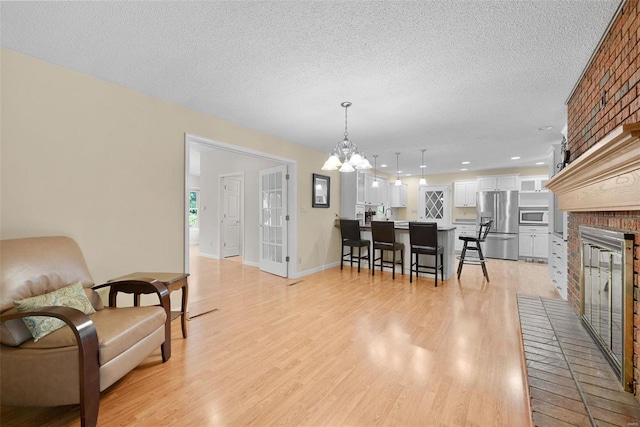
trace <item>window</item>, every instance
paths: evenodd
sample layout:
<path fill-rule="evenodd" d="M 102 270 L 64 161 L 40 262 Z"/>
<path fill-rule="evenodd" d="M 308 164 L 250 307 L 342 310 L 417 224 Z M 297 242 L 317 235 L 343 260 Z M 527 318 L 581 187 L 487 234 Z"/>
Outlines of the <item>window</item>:
<path fill-rule="evenodd" d="M 199 211 L 199 191 L 190 191 L 189 196 L 189 228 L 199 228 L 199 219 L 198 215 Z"/>

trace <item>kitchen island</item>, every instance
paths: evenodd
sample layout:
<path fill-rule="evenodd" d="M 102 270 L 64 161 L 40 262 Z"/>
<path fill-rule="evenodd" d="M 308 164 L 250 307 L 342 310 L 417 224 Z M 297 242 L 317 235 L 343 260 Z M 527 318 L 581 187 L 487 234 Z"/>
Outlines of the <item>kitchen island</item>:
<path fill-rule="evenodd" d="M 456 269 L 455 246 L 455 232 L 456 226 L 438 226 L 438 244 L 444 247 L 444 279 L 446 280 L 453 275 Z M 404 259 L 405 274 L 409 274 L 410 265 L 411 265 L 409 232 L 408 221 L 394 221 L 396 233 L 396 241 L 404 243 L 405 247 L 405 252 Z M 371 226 L 368 224 L 361 227 L 363 239 L 371 240 L 372 251 L 373 256 L 373 243 L 371 235 Z M 420 260 L 421 264 L 432 265 L 436 265 L 433 256 L 425 255 L 420 255 Z M 420 276 L 426 275 L 430 277 L 434 274 L 424 273 L 420 273 Z M 396 274 L 399 273 L 399 265 L 396 268 Z M 377 257 L 380 251 L 376 251 Z M 385 272 L 389 270 L 385 268 Z M 385 260 L 387 258 L 385 253 Z"/>

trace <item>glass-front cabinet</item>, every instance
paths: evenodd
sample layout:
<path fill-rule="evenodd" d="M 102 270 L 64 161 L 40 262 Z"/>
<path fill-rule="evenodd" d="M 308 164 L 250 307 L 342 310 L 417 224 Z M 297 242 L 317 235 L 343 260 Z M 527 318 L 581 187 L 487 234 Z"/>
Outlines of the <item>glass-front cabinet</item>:
<path fill-rule="evenodd" d="M 527 176 L 519 178 L 519 192 L 524 193 L 548 192 L 548 190 L 545 186 L 549 179 L 548 176 Z"/>

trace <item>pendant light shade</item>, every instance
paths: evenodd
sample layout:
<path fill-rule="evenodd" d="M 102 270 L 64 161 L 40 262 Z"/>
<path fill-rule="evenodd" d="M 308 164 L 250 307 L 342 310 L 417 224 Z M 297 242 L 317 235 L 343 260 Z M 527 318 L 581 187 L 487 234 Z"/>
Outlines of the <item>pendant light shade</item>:
<path fill-rule="evenodd" d="M 399 177 L 400 170 L 399 169 L 399 158 L 400 152 L 396 152 L 397 162 L 397 178 L 395 182 L 395 186 L 401 186 L 402 184 L 402 183 Z"/>
<path fill-rule="evenodd" d="M 374 161 L 374 180 L 372 183 L 372 188 L 379 188 L 379 184 L 377 180 L 377 159 L 378 155 L 373 155 Z"/>
<path fill-rule="evenodd" d="M 425 163 L 424 162 L 424 152 L 427 150 L 425 149 L 421 149 L 422 155 L 422 161 L 420 166 L 421 170 L 421 177 L 419 181 L 419 186 L 426 186 L 427 184 L 426 180 L 424 176 L 424 170 L 426 167 Z"/>
<path fill-rule="evenodd" d="M 332 151 L 329 157 L 322 167 L 321 170 L 338 170 L 341 172 L 352 172 L 356 170 L 364 170 L 373 168 L 363 153 L 359 152 L 356 144 L 351 142 L 348 137 L 347 118 L 347 110 L 352 104 L 349 102 L 344 102 L 340 104 L 345 110 L 345 126 L 344 137 L 342 141 L 338 142 Z"/>

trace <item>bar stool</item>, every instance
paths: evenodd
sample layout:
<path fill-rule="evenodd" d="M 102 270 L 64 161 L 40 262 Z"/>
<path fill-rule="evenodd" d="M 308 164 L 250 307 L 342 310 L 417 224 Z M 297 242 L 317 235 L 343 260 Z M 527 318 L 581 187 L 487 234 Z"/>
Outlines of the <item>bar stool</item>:
<path fill-rule="evenodd" d="M 358 220 L 344 219 L 340 219 L 340 225 L 342 241 L 341 254 L 341 261 L 340 266 L 342 271 L 345 257 L 350 257 L 346 260 L 350 261 L 351 266 L 353 266 L 354 257 L 353 254 L 354 248 L 358 248 L 358 255 L 356 256 L 358 268 L 358 273 L 360 272 L 361 262 L 362 258 L 368 261 L 369 268 L 371 268 L 370 251 L 370 241 L 361 239 L 360 230 L 360 224 Z M 367 247 L 367 252 L 366 256 L 362 256 L 362 248 Z M 350 251 L 347 255 L 344 252 L 345 247 L 350 247 Z"/>
<path fill-rule="evenodd" d="M 435 285 L 437 288 L 438 278 L 438 269 L 441 273 L 441 280 L 444 281 L 444 247 L 438 245 L 438 238 L 437 223 L 433 222 L 428 223 L 420 222 L 409 222 L 410 248 L 410 283 L 412 283 L 412 277 L 415 267 L 416 279 L 418 276 L 419 272 L 429 272 L 433 271 L 435 274 Z M 432 255 L 434 258 L 435 266 L 423 264 L 419 264 L 419 255 Z M 412 260 L 415 253 L 415 264 Z"/>
<path fill-rule="evenodd" d="M 459 258 L 459 263 L 457 271 L 457 276 L 459 280 L 464 264 L 482 265 L 483 274 L 489 283 L 489 278 L 485 264 L 485 259 L 482 252 L 481 243 L 484 242 L 494 220 L 489 220 L 480 224 L 477 237 L 473 236 L 459 236 L 459 239 L 464 241 L 463 249 Z M 467 258 L 467 250 L 477 251 L 478 257 L 476 258 Z M 469 245 L 470 243 L 474 246 Z"/>
<path fill-rule="evenodd" d="M 400 251 L 400 261 L 402 274 L 404 274 L 404 243 L 396 242 L 395 237 L 395 230 L 394 223 L 390 221 L 372 221 L 371 225 L 373 244 L 373 256 L 374 256 L 372 272 L 372 277 L 375 273 L 376 261 L 380 259 L 380 268 L 383 272 L 383 266 L 392 266 L 392 278 L 395 279 L 396 252 Z M 392 261 L 384 261 L 384 251 L 390 251 L 393 253 L 392 257 Z M 380 251 L 380 258 L 375 258 L 375 253 L 376 249 Z"/>

